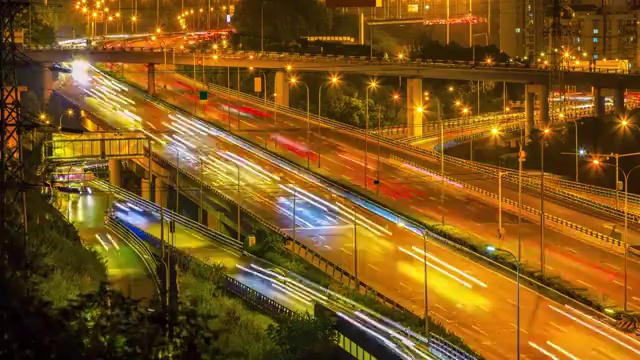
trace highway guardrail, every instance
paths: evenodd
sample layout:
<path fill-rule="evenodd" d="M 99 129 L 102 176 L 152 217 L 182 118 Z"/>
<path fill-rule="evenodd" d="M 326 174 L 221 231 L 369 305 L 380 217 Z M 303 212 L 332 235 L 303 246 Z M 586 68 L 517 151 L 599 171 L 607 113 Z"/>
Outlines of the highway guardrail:
<path fill-rule="evenodd" d="M 617 246 L 622 246 L 623 242 L 619 240 L 600 233 L 550 214 L 545 213 L 544 215 L 545 219 L 592 237 Z M 449 182 L 460 184 L 465 188 L 495 200 L 499 200 L 497 194 L 488 191 L 461 181 L 446 175 L 444 175 L 444 179 Z M 438 172 L 432 170 L 393 155 L 391 155 L 391 160 L 414 167 L 438 177 L 443 176 Z M 542 215 L 539 210 L 521 203 L 522 210 L 537 216 Z M 520 204 L 516 201 L 503 197 L 502 202 L 517 208 Z"/>
<path fill-rule="evenodd" d="M 118 236 L 129 245 L 143 262 L 148 273 L 155 286 L 158 297 L 162 296 L 160 290 L 162 286 L 157 273 L 157 269 L 158 263 L 155 256 L 138 236 L 127 227 L 123 225 L 116 219 L 112 217 L 109 217 L 105 227 Z"/>

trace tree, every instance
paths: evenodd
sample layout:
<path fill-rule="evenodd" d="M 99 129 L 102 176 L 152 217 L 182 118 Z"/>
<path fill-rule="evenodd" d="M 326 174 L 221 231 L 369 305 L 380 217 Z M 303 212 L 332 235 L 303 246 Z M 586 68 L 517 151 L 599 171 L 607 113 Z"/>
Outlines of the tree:
<path fill-rule="evenodd" d="M 333 358 L 334 352 L 336 348 L 337 333 L 334 329 L 334 323 L 331 318 L 324 316 L 313 317 L 308 312 L 303 315 L 284 320 L 276 325 L 271 325 L 267 331 L 276 346 L 274 351 L 269 358 L 285 360 L 320 359 L 326 359 Z"/>
<path fill-rule="evenodd" d="M 236 6 L 234 21 L 238 32 L 260 37 L 261 31 L 261 13 L 264 2 L 264 34 L 265 38 L 288 41 L 297 39 L 302 36 L 324 34 L 329 29 L 329 15 L 325 5 L 315 0 L 241 0 Z"/>
<path fill-rule="evenodd" d="M 29 40 L 31 44 L 38 45 L 50 45 L 56 42 L 55 31 L 52 23 L 50 19 L 52 17 L 47 15 L 42 11 L 38 11 L 36 6 L 30 13 L 28 8 L 24 8 L 15 18 L 14 28 L 25 30 L 25 37 Z"/>

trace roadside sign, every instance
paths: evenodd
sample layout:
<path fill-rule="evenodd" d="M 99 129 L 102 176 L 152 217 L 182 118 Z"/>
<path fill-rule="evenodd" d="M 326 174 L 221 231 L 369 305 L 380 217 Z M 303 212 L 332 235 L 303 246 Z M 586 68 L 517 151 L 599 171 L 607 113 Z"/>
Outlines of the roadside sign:
<path fill-rule="evenodd" d="M 199 94 L 199 99 L 201 103 L 207 103 L 208 99 L 208 92 L 206 91 L 200 91 Z"/>

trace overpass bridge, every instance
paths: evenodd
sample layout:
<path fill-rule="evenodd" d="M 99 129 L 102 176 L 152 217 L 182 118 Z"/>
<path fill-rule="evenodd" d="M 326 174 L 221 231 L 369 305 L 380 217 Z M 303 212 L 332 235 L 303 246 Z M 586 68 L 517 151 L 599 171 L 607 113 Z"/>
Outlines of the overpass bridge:
<path fill-rule="evenodd" d="M 35 61 L 45 64 L 83 60 L 93 63 L 112 63 L 147 64 L 149 80 L 149 94 L 155 94 L 155 77 L 156 65 L 188 65 L 208 67 L 258 68 L 275 70 L 275 91 L 278 95 L 276 102 L 280 105 L 289 106 L 288 71 L 313 72 L 352 73 L 380 76 L 399 76 L 407 78 L 407 126 L 415 131 L 411 136 L 419 136 L 423 114 L 418 110 L 423 104 L 422 78 L 434 79 L 488 81 L 525 84 L 525 114 L 527 123 L 533 127 L 534 99 L 548 99 L 552 73 L 548 69 L 532 68 L 518 64 L 489 62 L 481 65 L 473 62 L 427 60 L 390 61 L 379 58 L 279 53 L 260 53 L 221 51 L 215 50 L 196 52 L 182 49 L 151 47 L 133 47 L 129 48 L 100 48 L 78 49 L 53 48 L 45 49 L 27 48 L 24 53 Z M 587 72 L 580 69 L 576 71 L 561 71 L 565 85 L 588 86 L 593 88 L 595 100 L 595 116 L 604 115 L 604 104 L 603 91 L 612 91 L 616 113 L 624 114 L 624 94 L 626 89 L 637 87 L 640 80 L 640 74 L 630 73 Z M 540 117 L 544 125 L 550 122 L 548 101 L 540 101 Z M 51 88 L 52 79 L 45 69 L 43 89 Z"/>

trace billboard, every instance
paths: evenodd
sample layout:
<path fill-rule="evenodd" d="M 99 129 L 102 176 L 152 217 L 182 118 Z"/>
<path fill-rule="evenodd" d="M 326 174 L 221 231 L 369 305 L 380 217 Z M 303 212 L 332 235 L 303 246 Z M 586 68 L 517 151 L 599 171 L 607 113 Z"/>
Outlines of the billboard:
<path fill-rule="evenodd" d="M 330 8 L 333 7 L 376 7 L 381 6 L 381 0 L 326 0 L 326 6 Z"/>

